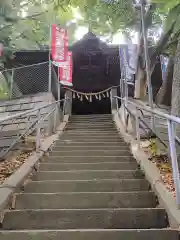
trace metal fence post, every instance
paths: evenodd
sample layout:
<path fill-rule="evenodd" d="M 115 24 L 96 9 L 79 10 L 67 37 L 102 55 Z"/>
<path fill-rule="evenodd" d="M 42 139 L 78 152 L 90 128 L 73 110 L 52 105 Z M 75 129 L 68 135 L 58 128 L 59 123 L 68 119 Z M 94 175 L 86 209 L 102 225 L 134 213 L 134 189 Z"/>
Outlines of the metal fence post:
<path fill-rule="evenodd" d="M 135 117 L 136 121 L 135 119 L 136 125 L 136 134 L 138 146 L 138 149 L 140 149 L 140 134 L 139 119 L 139 111 L 136 106 L 136 113 Z"/>
<path fill-rule="evenodd" d="M 51 34 L 52 36 L 51 28 L 51 24 L 49 27 L 49 69 L 48 84 L 48 92 L 51 92 L 52 88 L 51 90 L 52 85 L 51 87 L 52 83 L 52 70 L 51 55 L 51 49 L 52 51 L 51 46 L 51 36 L 52 38 Z"/>
<path fill-rule="evenodd" d="M 38 110 L 37 118 L 38 118 L 37 126 L 36 131 L 36 152 L 38 152 L 40 147 L 40 139 L 41 135 L 40 137 L 41 132 L 40 123 L 40 119 L 41 115 L 40 114 L 40 110 Z"/>
<path fill-rule="evenodd" d="M 179 171 L 177 157 L 175 142 L 175 133 L 174 124 L 171 120 L 167 120 L 168 128 L 168 130 L 169 145 L 171 160 L 172 166 L 172 170 L 174 182 L 176 194 L 176 202 L 178 206 L 179 209 L 180 207 L 180 186 Z"/>

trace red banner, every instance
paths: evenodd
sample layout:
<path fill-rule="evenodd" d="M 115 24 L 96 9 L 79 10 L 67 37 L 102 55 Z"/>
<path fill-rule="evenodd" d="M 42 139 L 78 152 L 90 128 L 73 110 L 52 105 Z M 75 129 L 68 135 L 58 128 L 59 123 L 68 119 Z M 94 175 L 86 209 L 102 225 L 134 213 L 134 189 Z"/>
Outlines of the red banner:
<path fill-rule="evenodd" d="M 72 52 L 68 52 L 67 55 L 67 61 L 60 67 L 59 68 L 60 83 L 67 86 L 72 86 L 72 66 L 73 68 L 72 63 Z"/>
<path fill-rule="evenodd" d="M 56 24 L 52 24 L 51 35 L 52 33 L 51 46 L 52 60 L 56 63 L 61 63 L 67 60 L 68 44 L 68 40 L 67 31 L 56 26 Z"/>

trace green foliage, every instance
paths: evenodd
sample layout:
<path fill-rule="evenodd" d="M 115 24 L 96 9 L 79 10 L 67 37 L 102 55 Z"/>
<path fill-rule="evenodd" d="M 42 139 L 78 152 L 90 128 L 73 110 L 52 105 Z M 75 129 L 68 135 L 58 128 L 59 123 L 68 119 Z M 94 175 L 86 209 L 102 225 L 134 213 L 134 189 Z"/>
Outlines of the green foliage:
<path fill-rule="evenodd" d="M 150 139 L 150 147 L 152 155 L 153 156 L 157 155 L 158 150 L 157 147 L 156 140 L 154 139 Z"/>
<path fill-rule="evenodd" d="M 152 0 L 152 2 L 159 4 L 159 8 L 161 8 L 161 11 L 165 13 L 167 13 L 167 12 L 175 7 L 180 4 L 179 0 L 169 0 L 171 1 L 167 0 Z"/>
<path fill-rule="evenodd" d="M 138 16 L 137 12 L 133 9 L 131 0 L 125 0 L 111 1 L 111 3 L 108 3 L 104 1 L 99 0 L 87 1 L 88 0 L 77 1 L 79 0 L 73 1 L 74 0 L 70 1 L 74 7 L 78 7 L 83 19 L 78 22 L 79 25 L 84 25 L 88 26 L 90 30 L 99 35 L 104 35 L 102 36 L 110 35 L 114 34 L 121 30 L 121 31 L 131 27 L 132 26 L 133 26 L 136 21 Z"/>
<path fill-rule="evenodd" d="M 180 4 L 179 0 L 170 0 L 172 1 L 164 0 L 153 0 L 153 2 L 157 3 L 157 9 L 163 16 L 164 14 L 163 29 L 163 34 L 162 38 L 168 33 L 171 28 L 172 30 L 169 35 L 167 40 L 163 47 L 163 51 L 165 54 L 174 55 L 179 37 L 180 37 Z"/>

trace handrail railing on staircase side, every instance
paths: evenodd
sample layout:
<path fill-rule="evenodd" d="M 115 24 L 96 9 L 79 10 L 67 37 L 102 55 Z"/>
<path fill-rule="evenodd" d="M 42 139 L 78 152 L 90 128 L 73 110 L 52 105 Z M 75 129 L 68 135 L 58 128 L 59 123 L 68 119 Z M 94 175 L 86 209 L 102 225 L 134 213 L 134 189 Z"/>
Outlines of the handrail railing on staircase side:
<path fill-rule="evenodd" d="M 52 128 L 54 132 L 55 132 L 57 125 L 58 115 L 58 111 L 60 110 L 59 106 L 60 106 L 59 102 L 64 102 L 63 106 L 63 110 L 62 112 L 64 116 L 64 112 L 66 104 L 69 98 L 65 98 L 60 100 L 54 101 L 37 108 L 25 111 L 26 112 L 16 114 L 6 117 L 0 119 L 0 123 L 2 123 L 9 120 L 15 119 L 21 117 L 27 117 L 32 115 L 32 113 L 37 112 L 37 119 L 30 124 L 23 133 L 18 135 L 18 136 L 13 142 L 10 146 L 4 153 L 1 157 L 1 159 L 5 157 L 10 150 L 25 136 L 29 136 L 30 134 L 36 130 L 36 149 L 37 153 L 40 149 L 41 142 L 40 144 L 41 136 L 41 125 L 47 118 L 48 120 L 48 135 L 50 135 Z M 44 116 L 42 118 L 41 114 L 41 110 L 50 106 L 51 106 L 54 105 L 56 106 L 48 113 Z"/>
<path fill-rule="evenodd" d="M 180 124 L 180 118 L 160 111 L 155 109 L 151 109 L 150 107 L 141 105 L 133 102 L 127 99 L 126 100 L 125 102 L 121 97 L 115 96 L 113 97 L 117 100 L 116 102 L 117 106 L 117 110 L 119 113 L 118 104 L 118 100 L 122 100 L 122 107 L 130 114 L 135 118 L 136 128 L 135 127 L 137 142 L 138 148 L 140 148 L 141 147 L 140 142 L 140 124 L 141 118 L 139 112 L 143 110 L 144 111 L 149 113 L 155 117 L 160 117 L 164 119 L 166 119 L 168 128 L 169 151 L 171 159 L 172 171 L 175 188 L 176 196 L 176 202 L 178 206 L 179 209 L 180 207 L 180 180 L 178 163 L 177 156 L 176 146 L 176 142 L 179 142 L 179 138 L 176 136 L 175 125 L 176 124 Z M 128 103 L 130 106 L 130 104 L 134 106 L 135 108 L 135 112 L 134 114 L 129 110 Z M 124 118 L 125 122 L 125 126 L 127 124 L 127 116 L 126 112 Z M 150 128 L 152 131 L 154 130 Z M 126 103 L 126 104 L 123 103 L 127 102 Z M 127 130 L 127 125 L 126 127 Z"/>

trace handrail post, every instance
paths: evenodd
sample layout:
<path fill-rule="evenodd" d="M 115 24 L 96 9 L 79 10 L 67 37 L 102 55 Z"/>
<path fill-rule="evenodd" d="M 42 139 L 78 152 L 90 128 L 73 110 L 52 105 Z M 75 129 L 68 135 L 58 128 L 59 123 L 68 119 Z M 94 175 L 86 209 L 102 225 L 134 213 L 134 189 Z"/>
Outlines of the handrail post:
<path fill-rule="evenodd" d="M 65 112 L 66 104 L 67 100 L 65 96 L 65 99 L 63 103 L 62 114 L 62 119 L 64 119 Z"/>
<path fill-rule="evenodd" d="M 119 112 L 118 103 L 118 99 L 116 97 L 116 104 L 117 114 Z"/>
<path fill-rule="evenodd" d="M 174 124 L 171 120 L 167 120 L 168 127 L 168 131 L 169 145 L 171 159 L 172 167 L 172 171 L 175 188 L 176 196 L 176 202 L 178 206 L 179 209 L 180 207 L 180 186 L 179 171 L 177 157 L 175 142 L 175 133 Z"/>
<path fill-rule="evenodd" d="M 52 112 L 50 115 L 49 113 L 48 120 L 48 125 L 47 130 L 47 134 L 49 137 L 52 133 L 53 129 L 53 124 L 54 124 L 53 120 L 54 120 L 52 116 Z M 50 111 L 51 111 L 51 110 L 50 109 Z"/>
<path fill-rule="evenodd" d="M 40 137 L 41 132 L 40 121 L 41 114 L 40 116 L 40 110 L 38 110 L 37 118 L 38 118 L 37 126 L 36 131 L 36 152 L 38 152 L 40 147 L 40 139 L 41 135 Z"/>
<path fill-rule="evenodd" d="M 10 99 L 11 101 L 12 99 L 13 92 L 13 88 L 14 74 L 14 69 L 12 69 L 10 83 L 10 97 L 9 95 Z"/>
<path fill-rule="evenodd" d="M 140 134 L 139 119 L 139 111 L 137 107 L 136 108 L 136 113 L 135 117 L 136 121 L 135 120 L 136 124 L 136 136 L 138 145 L 138 149 L 140 149 Z"/>
<path fill-rule="evenodd" d="M 59 103 L 55 103 L 54 117 L 54 129 L 53 130 L 55 134 L 56 130 L 56 129 L 58 121 L 59 117 L 58 119 L 58 108 L 59 104 L 58 106 Z"/>

